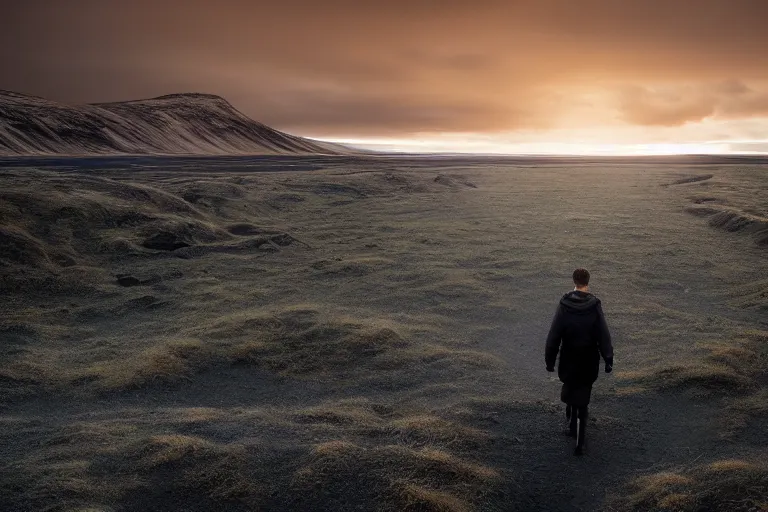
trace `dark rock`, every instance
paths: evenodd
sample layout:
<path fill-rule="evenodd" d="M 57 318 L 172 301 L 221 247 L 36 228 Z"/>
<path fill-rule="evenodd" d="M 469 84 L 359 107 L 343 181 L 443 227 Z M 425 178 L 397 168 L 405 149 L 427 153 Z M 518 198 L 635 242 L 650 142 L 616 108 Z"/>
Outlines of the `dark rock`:
<path fill-rule="evenodd" d="M 295 239 L 289 235 L 285 233 L 281 234 L 274 235 L 269 239 L 277 245 L 283 247 L 288 246 L 292 244 Z"/>
<path fill-rule="evenodd" d="M 265 233 L 266 230 L 250 224 L 244 223 L 240 223 L 229 226 L 228 230 L 231 234 L 239 236 L 259 235 Z"/>
<path fill-rule="evenodd" d="M 142 244 L 145 248 L 157 250 L 172 251 L 186 247 L 190 247 L 190 244 L 186 242 L 176 234 L 168 232 L 160 232 L 146 239 Z"/>
<path fill-rule="evenodd" d="M 128 275 L 117 275 L 117 282 L 120 286 L 127 287 L 137 286 L 142 284 L 140 280 L 134 276 Z"/>

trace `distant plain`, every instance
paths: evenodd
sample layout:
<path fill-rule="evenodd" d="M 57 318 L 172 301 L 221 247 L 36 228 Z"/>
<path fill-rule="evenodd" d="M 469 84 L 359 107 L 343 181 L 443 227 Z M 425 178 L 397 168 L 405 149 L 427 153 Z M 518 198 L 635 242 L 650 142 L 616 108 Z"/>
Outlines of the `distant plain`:
<path fill-rule="evenodd" d="M 756 158 L 545 159 L 488 157 L 271 157 L 213 158 L 6 158 L 0 165 L 0 510 L 596 510 L 696 510 L 717 505 L 745 511 L 768 506 L 768 433 L 764 426 L 768 413 L 768 163 Z M 570 275 L 575 267 L 589 268 L 615 341 L 615 374 L 602 374 L 595 388 L 586 457 L 576 459 L 563 436 L 558 381 L 544 370 L 543 343 L 559 297 L 571 288 Z"/>

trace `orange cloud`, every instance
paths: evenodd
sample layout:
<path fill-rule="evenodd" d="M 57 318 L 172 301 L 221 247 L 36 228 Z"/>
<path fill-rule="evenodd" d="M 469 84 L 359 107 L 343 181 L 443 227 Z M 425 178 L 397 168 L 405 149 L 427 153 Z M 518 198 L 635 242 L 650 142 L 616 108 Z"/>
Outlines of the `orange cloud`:
<path fill-rule="evenodd" d="M 721 84 L 708 85 L 668 87 L 654 90 L 638 86 L 624 88 L 619 99 L 619 110 L 623 118 L 631 124 L 657 126 L 678 126 L 686 123 L 699 122 L 708 117 L 719 119 L 735 119 L 762 116 L 768 116 L 768 93 L 753 90 L 743 83 L 735 80 L 730 80 Z"/>

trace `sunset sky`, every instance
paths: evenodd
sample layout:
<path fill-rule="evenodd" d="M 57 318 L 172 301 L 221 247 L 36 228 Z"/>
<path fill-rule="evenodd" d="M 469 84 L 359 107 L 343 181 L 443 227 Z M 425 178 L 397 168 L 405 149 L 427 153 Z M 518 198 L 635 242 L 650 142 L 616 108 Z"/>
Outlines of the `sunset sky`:
<path fill-rule="evenodd" d="M 0 88 L 67 102 L 93 102 L 127 100 L 178 92 L 207 92 L 223 96 L 242 112 L 273 127 L 296 134 L 396 150 L 419 151 L 545 153 L 635 153 L 768 152 L 768 0 L 514 0 L 500 1 L 410 0 L 406 1 L 284 0 L 275 1 L 121 0 L 27 0 L 2 3 L 0 23 Z"/>

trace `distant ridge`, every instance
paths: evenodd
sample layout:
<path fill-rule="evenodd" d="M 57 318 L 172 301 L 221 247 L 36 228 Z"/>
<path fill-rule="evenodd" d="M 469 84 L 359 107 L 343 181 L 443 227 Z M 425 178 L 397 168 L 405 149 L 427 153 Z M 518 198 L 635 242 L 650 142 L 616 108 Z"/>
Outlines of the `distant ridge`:
<path fill-rule="evenodd" d="M 240 112 L 222 97 L 197 93 L 171 94 L 155 98 L 120 102 L 77 105 L 62 104 L 38 97 L 0 90 L 0 156 L 55 155 L 89 156 L 96 155 L 256 155 L 338 155 L 358 152 L 341 145 L 312 140 L 283 133 L 251 119 Z"/>

